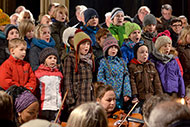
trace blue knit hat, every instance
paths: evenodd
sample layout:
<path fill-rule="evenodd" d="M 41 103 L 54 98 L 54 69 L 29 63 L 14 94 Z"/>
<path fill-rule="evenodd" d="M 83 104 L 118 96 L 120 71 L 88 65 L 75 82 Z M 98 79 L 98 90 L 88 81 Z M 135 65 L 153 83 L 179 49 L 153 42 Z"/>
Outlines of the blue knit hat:
<path fill-rule="evenodd" d="M 88 9 L 84 11 L 85 24 L 86 23 L 93 17 L 96 16 L 98 19 L 99 17 L 99 16 L 96 10 L 92 8 L 88 8 Z"/>

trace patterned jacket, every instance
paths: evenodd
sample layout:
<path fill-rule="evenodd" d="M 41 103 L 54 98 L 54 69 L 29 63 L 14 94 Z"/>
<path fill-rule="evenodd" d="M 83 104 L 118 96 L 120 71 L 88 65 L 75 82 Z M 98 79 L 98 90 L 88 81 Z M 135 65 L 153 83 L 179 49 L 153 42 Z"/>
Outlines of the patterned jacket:
<path fill-rule="evenodd" d="M 78 64 L 78 72 L 75 72 L 75 66 L 76 64 L 75 55 L 73 51 L 72 51 L 65 57 L 63 67 L 64 85 L 64 89 L 65 91 L 68 90 L 68 94 L 66 100 L 66 104 L 68 105 L 69 111 L 70 111 L 76 107 L 77 106 L 83 103 L 94 100 L 92 83 L 92 79 L 93 77 L 92 72 L 92 68 L 88 63 L 81 61 Z"/>
<path fill-rule="evenodd" d="M 118 99 L 122 96 L 120 95 L 123 94 L 123 96 L 127 96 L 131 97 L 131 88 L 130 84 L 129 75 L 128 71 L 127 66 L 120 58 L 116 56 L 116 57 L 109 56 L 106 58 L 101 59 L 100 63 L 100 67 L 99 68 L 97 80 L 103 82 L 105 84 L 111 85 L 114 89 L 116 94 L 116 98 Z M 106 61 L 107 58 L 107 62 Z M 108 64 L 106 63 L 108 62 Z M 107 65 L 109 64 L 109 66 Z M 109 69 L 110 66 L 110 70 Z M 111 72 L 109 71 L 111 70 Z"/>

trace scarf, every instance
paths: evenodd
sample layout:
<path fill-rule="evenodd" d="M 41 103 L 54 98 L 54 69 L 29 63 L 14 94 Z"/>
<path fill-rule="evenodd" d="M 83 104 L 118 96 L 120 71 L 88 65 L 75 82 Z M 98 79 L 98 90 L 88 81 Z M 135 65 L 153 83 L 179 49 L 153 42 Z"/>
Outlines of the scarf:
<path fill-rule="evenodd" d="M 133 48 L 137 43 L 134 42 L 130 40 L 126 42 L 125 45 L 130 48 Z M 142 41 L 137 42 L 143 44 L 145 43 Z"/>
<path fill-rule="evenodd" d="M 88 63 L 92 68 L 92 55 L 93 54 L 89 53 L 85 55 L 81 55 L 80 53 L 80 60 L 85 62 Z"/>
<path fill-rule="evenodd" d="M 55 46 L 55 42 L 51 36 L 50 41 L 51 42 L 47 42 L 44 40 L 42 40 L 35 38 L 32 39 L 32 43 L 37 46 L 43 49 L 49 47 L 50 47 L 54 48 Z"/>

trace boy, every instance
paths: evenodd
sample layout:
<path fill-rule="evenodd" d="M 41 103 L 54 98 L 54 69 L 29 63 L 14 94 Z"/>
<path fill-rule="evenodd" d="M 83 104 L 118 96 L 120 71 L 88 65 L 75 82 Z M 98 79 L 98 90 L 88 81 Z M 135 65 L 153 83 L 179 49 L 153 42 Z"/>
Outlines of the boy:
<path fill-rule="evenodd" d="M 34 92 L 36 87 L 36 78 L 31 68 L 30 64 L 24 61 L 23 60 L 26 54 L 26 43 L 24 40 L 15 38 L 15 39 L 10 40 L 9 43 L 8 48 L 10 52 L 10 57 L 1 65 L 0 70 L 0 86 L 6 90 L 7 89 L 12 85 L 23 86 L 30 90 L 32 92 Z"/>

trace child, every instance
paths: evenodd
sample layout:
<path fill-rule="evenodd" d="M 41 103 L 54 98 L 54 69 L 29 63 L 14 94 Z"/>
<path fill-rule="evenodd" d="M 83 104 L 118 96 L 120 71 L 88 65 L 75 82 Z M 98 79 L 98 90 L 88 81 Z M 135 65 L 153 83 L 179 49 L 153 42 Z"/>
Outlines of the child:
<path fill-rule="evenodd" d="M 39 20 L 39 23 L 42 24 L 51 25 L 52 23 L 51 19 L 49 15 L 46 14 L 42 16 L 41 17 Z"/>
<path fill-rule="evenodd" d="M 134 52 L 133 48 L 135 45 L 135 44 L 139 43 L 143 44 L 144 42 L 140 40 L 141 38 L 141 29 L 139 25 L 135 23 L 127 22 L 125 25 L 125 32 L 127 36 L 127 40 L 124 41 L 122 46 L 121 47 L 122 56 L 124 60 L 128 63 L 134 58 Z"/>
<path fill-rule="evenodd" d="M 111 23 L 109 28 L 108 29 L 114 38 L 115 37 L 118 41 L 120 47 L 121 47 L 123 42 L 124 42 L 124 39 L 127 38 L 126 33 L 125 35 L 125 30 L 124 15 L 124 11 L 120 8 L 114 8 L 111 13 L 111 17 L 112 23 Z"/>
<path fill-rule="evenodd" d="M 178 41 L 178 45 L 177 50 L 179 54 L 178 56 L 183 68 L 184 72 L 183 79 L 184 79 L 185 85 L 186 86 L 190 85 L 190 63 L 189 65 L 190 59 L 190 27 L 189 25 L 185 27 L 182 31 L 179 37 Z"/>
<path fill-rule="evenodd" d="M 42 50 L 43 49 L 47 47 L 51 47 L 54 48 L 55 46 L 55 42 L 51 36 L 50 33 L 51 35 L 50 29 L 48 25 L 40 24 L 36 27 L 35 32 L 35 36 L 32 40 L 31 47 L 29 53 L 29 60 L 33 71 L 36 71 L 38 68 L 40 64 L 39 57 L 39 55 Z"/>
<path fill-rule="evenodd" d="M 17 13 L 15 13 L 11 15 L 10 18 L 10 23 L 14 25 L 18 25 L 17 22 L 17 18 L 18 20 L 19 14 Z"/>
<path fill-rule="evenodd" d="M 166 30 L 165 35 L 159 36 L 156 40 L 155 45 L 155 49 L 153 52 L 151 58 L 150 56 L 150 60 L 154 63 L 159 74 L 163 89 L 164 92 L 174 97 L 184 97 L 185 95 L 185 88 L 183 79 L 182 74 L 180 70 L 180 65 L 178 60 L 177 62 L 177 52 L 172 46 L 172 41 L 170 37 L 169 36 L 169 32 L 167 35 Z"/>
<path fill-rule="evenodd" d="M 39 85 L 40 89 L 41 96 L 40 101 L 41 105 L 41 109 L 40 118 L 47 119 L 45 120 L 51 121 L 55 120 L 56 116 L 61 105 L 61 82 L 63 78 L 62 74 L 57 68 L 57 60 L 58 56 L 57 51 L 53 48 L 47 47 L 49 48 L 44 48 L 40 53 L 40 57 L 39 55 L 40 61 L 40 65 L 36 71 L 35 70 L 35 75 L 38 79 L 40 83 Z"/>
<path fill-rule="evenodd" d="M 143 41 L 144 41 L 144 45 L 145 43 L 148 47 L 149 51 L 150 54 L 153 50 L 154 46 L 154 42 L 151 40 L 158 35 L 157 34 L 156 28 L 157 22 L 155 16 L 153 14 L 149 14 L 145 16 L 143 22 L 143 27 L 144 25 L 143 30 L 143 31 L 141 36 Z"/>
<path fill-rule="evenodd" d="M 67 124 L 67 126 L 65 127 L 108 127 L 108 123 L 105 110 L 104 109 L 101 105 L 98 104 L 93 102 L 88 102 L 90 103 L 86 103 L 79 106 L 75 109 L 74 109 L 69 117 Z"/>
<path fill-rule="evenodd" d="M 58 52 L 59 56 L 60 59 L 64 59 L 62 58 L 64 57 L 66 53 L 66 49 L 65 46 L 62 41 L 62 37 L 64 30 L 68 27 L 67 23 L 69 22 L 68 14 L 68 10 L 66 6 L 62 5 L 59 5 L 54 9 L 53 14 L 51 17 L 53 22 L 51 26 L 50 27 L 51 31 L 51 35 L 54 40 L 55 40 L 56 44 L 55 46 Z"/>
<path fill-rule="evenodd" d="M 188 108 L 190 109 L 190 85 L 189 85 L 187 86 L 186 87 L 186 92 L 185 101 Z"/>
<path fill-rule="evenodd" d="M 33 22 L 34 24 L 35 21 L 33 17 L 33 14 L 29 11 L 31 10 L 24 9 L 26 10 L 21 11 L 18 17 L 17 21 L 18 27 L 20 25 L 23 20 L 29 20 Z"/>
<path fill-rule="evenodd" d="M 110 84 L 114 89 L 116 94 L 117 104 L 117 108 L 121 109 L 122 107 L 123 109 L 123 101 L 126 102 L 130 99 L 128 98 L 131 97 L 131 89 L 128 70 L 126 63 L 122 60 L 120 50 L 118 43 L 116 39 L 110 35 L 105 39 L 105 40 L 103 44 L 103 51 L 104 57 L 105 58 L 101 59 L 100 64 L 98 71 L 97 80 L 104 83 L 105 84 Z"/>
<path fill-rule="evenodd" d="M 159 75 L 154 65 L 151 61 L 148 60 L 148 48 L 146 45 L 139 43 L 137 43 L 134 47 L 134 58 L 130 61 L 129 68 L 130 74 L 130 78 L 132 90 L 133 100 L 131 101 L 137 103 L 135 102 L 139 101 L 143 103 L 144 101 L 153 95 L 163 94 L 161 83 L 159 77 Z"/>
<path fill-rule="evenodd" d="M 9 41 L 15 38 L 20 38 L 20 35 L 18 27 L 12 24 L 7 24 L 9 25 L 6 25 L 4 32 L 7 39 Z"/>
<path fill-rule="evenodd" d="M 66 103 L 68 106 L 68 111 L 70 112 L 77 106 L 85 102 L 86 102 L 94 100 L 93 93 L 92 81 L 93 77 L 92 73 L 94 70 L 94 60 L 92 54 L 92 49 L 91 44 L 92 42 L 90 38 L 87 34 L 82 31 L 76 31 L 76 33 L 74 36 L 74 45 L 75 51 L 70 51 L 68 55 L 65 57 L 63 67 L 64 84 L 65 84 L 64 88 L 65 92 L 68 88 L 68 94 L 66 99 Z"/>
<path fill-rule="evenodd" d="M 32 38 L 33 40 L 34 36 L 35 25 L 32 21 L 28 20 L 23 20 L 19 25 L 18 29 L 19 28 L 21 38 L 25 40 L 27 43 L 27 45 L 26 56 L 24 60 L 28 62 L 29 62 L 29 53 L 31 46 Z"/>
<path fill-rule="evenodd" d="M 15 38 L 9 41 L 9 45 L 8 46 L 10 53 L 10 57 L 1 65 L 0 70 L 0 86 L 4 89 L 6 90 L 7 89 L 12 85 L 23 86 L 30 90 L 32 92 L 34 92 L 36 88 L 36 78 L 31 68 L 30 64 L 24 61 L 23 60 L 26 54 L 26 43 L 24 40 Z"/>
<path fill-rule="evenodd" d="M 96 43 L 96 39 L 95 35 L 99 29 L 100 28 L 98 24 L 99 24 L 99 16 L 96 10 L 92 8 L 86 8 L 88 9 L 84 11 L 84 13 L 85 25 L 80 28 L 85 32 L 85 33 L 89 35 L 92 41 L 92 45 L 93 47 Z"/>

